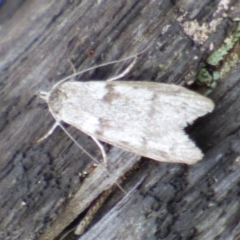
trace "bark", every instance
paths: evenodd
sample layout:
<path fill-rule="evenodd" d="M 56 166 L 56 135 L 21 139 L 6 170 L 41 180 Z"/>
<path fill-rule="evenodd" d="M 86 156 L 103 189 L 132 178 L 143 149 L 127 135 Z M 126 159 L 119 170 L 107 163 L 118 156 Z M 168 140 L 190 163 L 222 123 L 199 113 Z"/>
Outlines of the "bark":
<path fill-rule="evenodd" d="M 1 176 L 0 181 L 1 203 L 0 239 L 39 239 L 44 240 L 63 239 L 68 231 L 74 239 L 240 239 L 239 208 L 239 188 L 240 174 L 238 168 L 240 164 L 239 115 L 239 95 L 240 97 L 238 50 L 238 15 L 240 8 L 237 1 L 149 1 L 140 0 L 116 1 L 107 0 L 100 1 L 33 0 L 27 1 L 4 2 L 0 7 L 0 27 L 1 111 L 0 132 Z M 91 159 L 87 156 L 59 129 L 41 143 L 36 142 L 49 130 L 54 121 L 47 108 L 47 104 L 39 97 L 39 91 L 48 91 L 58 81 L 73 72 L 69 59 L 77 71 L 102 63 L 127 57 L 148 48 L 145 52 L 138 57 L 137 62 L 127 79 L 166 82 L 183 85 L 195 80 L 210 53 L 222 46 L 225 38 L 236 37 L 231 47 L 225 48 L 226 53 L 220 62 L 214 66 L 206 65 L 212 73 L 219 69 L 220 79 L 210 95 L 216 105 L 214 112 L 196 122 L 189 130 L 189 134 L 206 155 L 203 160 L 192 166 L 162 163 L 147 159 L 143 159 L 136 165 L 141 157 L 107 145 L 109 177 L 100 166 L 93 168 Z M 103 80 L 121 73 L 129 64 L 129 60 L 85 73 L 76 78 L 85 80 L 94 79 Z M 71 127 L 67 127 L 81 145 L 98 159 L 102 158 L 98 148 L 89 137 Z M 87 215 L 90 223 L 86 219 L 81 223 L 86 225 L 85 233 L 80 236 L 72 236 L 74 227 L 86 214 L 92 214 L 99 204 L 100 209 L 93 218 Z M 126 194 L 119 190 L 114 183 L 119 177 Z M 83 178 L 85 170 L 89 174 Z M 236 61 L 228 62 L 231 57 Z"/>

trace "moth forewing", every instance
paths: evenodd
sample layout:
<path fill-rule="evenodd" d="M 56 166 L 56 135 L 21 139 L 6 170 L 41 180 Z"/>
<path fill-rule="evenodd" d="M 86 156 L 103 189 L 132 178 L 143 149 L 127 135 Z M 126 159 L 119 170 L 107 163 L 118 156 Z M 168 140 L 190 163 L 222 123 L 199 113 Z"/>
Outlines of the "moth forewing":
<path fill-rule="evenodd" d="M 208 98 L 177 85 L 149 82 L 136 81 L 132 82 L 126 81 L 116 81 L 112 82 L 102 81 L 91 81 L 89 82 L 65 82 L 57 86 L 50 92 L 48 100 L 49 108 L 55 119 L 59 121 L 63 121 L 75 127 L 85 133 L 98 139 L 131 152 L 159 161 L 184 163 L 191 164 L 196 162 L 202 158 L 202 153 L 188 137 L 185 133 L 183 129 L 197 118 L 213 110 L 214 106 L 213 102 Z"/>

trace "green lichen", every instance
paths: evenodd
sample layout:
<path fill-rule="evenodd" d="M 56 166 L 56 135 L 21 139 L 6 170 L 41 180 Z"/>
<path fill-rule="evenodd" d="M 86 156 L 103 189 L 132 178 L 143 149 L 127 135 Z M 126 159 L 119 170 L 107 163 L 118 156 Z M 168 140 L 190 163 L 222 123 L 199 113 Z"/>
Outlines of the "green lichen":
<path fill-rule="evenodd" d="M 213 81 L 216 81 L 220 79 L 220 72 L 218 71 L 214 71 L 212 75 L 213 75 Z"/>
<path fill-rule="evenodd" d="M 202 68 L 199 72 L 197 76 L 198 83 L 199 82 L 207 86 L 210 86 L 210 82 L 211 83 L 213 78 L 212 77 L 212 76 L 206 68 Z"/>
<path fill-rule="evenodd" d="M 217 84 L 216 81 L 223 77 L 234 67 L 239 63 L 240 49 L 240 41 L 239 43 L 240 35 L 240 24 L 238 24 L 236 31 L 229 37 L 225 39 L 223 44 L 208 57 L 205 66 L 199 72 L 197 76 L 198 83 L 202 86 L 204 82 L 204 85 L 209 87 L 212 88 L 216 87 Z M 209 65 L 211 68 L 210 72 L 208 69 Z M 211 91 L 210 89 L 209 92 Z"/>
<path fill-rule="evenodd" d="M 235 43 L 239 40 L 240 36 L 240 24 L 238 24 L 238 26 L 235 32 L 229 37 L 224 40 L 224 44 L 211 54 L 207 59 L 207 63 L 213 66 L 217 66 L 224 58 L 228 53 L 230 50 L 234 48 Z"/>

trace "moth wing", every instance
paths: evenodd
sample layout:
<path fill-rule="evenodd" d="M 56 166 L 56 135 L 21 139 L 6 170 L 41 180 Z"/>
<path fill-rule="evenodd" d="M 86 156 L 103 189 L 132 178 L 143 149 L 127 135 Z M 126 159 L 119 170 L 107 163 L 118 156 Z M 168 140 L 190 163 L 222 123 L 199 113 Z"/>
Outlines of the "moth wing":
<path fill-rule="evenodd" d="M 202 153 L 188 137 L 183 130 L 186 125 L 193 122 L 197 118 L 204 115 L 208 112 L 212 111 L 214 105 L 211 100 L 196 93 L 175 85 L 145 82 L 101 82 L 67 82 L 61 85 L 51 97 L 52 101 L 49 102 L 52 114 L 58 119 L 64 121 L 89 135 L 123 149 L 147 157 L 160 161 L 171 162 L 181 162 L 190 164 L 202 159 Z"/>
<path fill-rule="evenodd" d="M 149 118 L 156 117 L 156 122 L 158 118 L 164 119 L 164 121 L 176 123 L 179 127 L 184 128 L 189 124 L 193 123 L 193 121 L 202 116 L 203 116 L 214 109 L 214 103 L 210 99 L 195 92 L 187 89 L 183 87 L 177 85 L 161 83 L 149 82 L 115 82 L 117 81 L 108 83 L 109 86 L 114 85 L 116 89 L 121 87 L 122 83 L 132 90 L 131 91 L 119 90 L 121 93 L 121 97 L 125 98 L 127 102 L 131 102 L 142 111 L 148 114 Z M 134 94 L 129 94 L 129 92 L 136 93 Z M 137 103 L 133 99 L 137 99 Z"/>
<path fill-rule="evenodd" d="M 120 125 L 118 129 L 113 129 L 109 128 L 103 132 L 105 134 L 98 133 L 95 137 L 101 140 L 110 144 L 145 157 L 159 161 L 165 162 L 180 163 L 192 164 L 202 159 L 203 155 L 202 153 L 196 146 L 192 140 L 190 140 L 183 130 L 176 126 L 171 125 L 169 128 L 165 126 L 165 129 L 160 131 L 156 130 L 153 133 L 152 129 L 145 129 L 144 131 L 131 127 L 120 127 Z M 119 130 L 121 132 L 121 136 L 119 139 Z"/>

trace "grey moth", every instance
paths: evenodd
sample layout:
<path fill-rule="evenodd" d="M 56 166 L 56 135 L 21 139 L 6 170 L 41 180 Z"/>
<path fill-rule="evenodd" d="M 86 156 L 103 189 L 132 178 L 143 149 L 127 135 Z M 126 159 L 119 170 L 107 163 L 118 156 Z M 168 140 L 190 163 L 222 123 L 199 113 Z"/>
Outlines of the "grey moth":
<path fill-rule="evenodd" d="M 193 164 L 202 159 L 203 155 L 200 149 L 196 147 L 195 143 L 188 137 L 184 131 L 185 127 L 196 119 L 210 112 L 214 109 L 214 104 L 210 99 L 199 94 L 177 85 L 152 82 L 136 81 L 97 81 L 81 82 L 69 81 L 55 85 L 50 92 L 46 94 L 46 99 L 51 113 L 58 123 L 62 121 L 71 125 L 94 138 L 103 141 L 112 145 L 151 159 L 164 162 Z"/>

